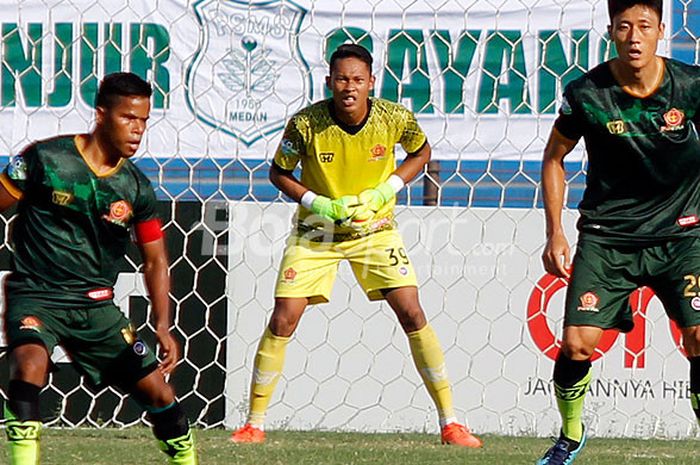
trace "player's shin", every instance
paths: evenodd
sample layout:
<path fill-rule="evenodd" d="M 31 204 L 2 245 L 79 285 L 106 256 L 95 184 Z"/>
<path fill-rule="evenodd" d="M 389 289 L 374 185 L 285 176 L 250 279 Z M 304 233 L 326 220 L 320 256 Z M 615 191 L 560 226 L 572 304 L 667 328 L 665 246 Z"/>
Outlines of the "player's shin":
<path fill-rule="evenodd" d="M 409 343 L 414 362 L 437 408 L 441 426 L 456 421 L 453 405 L 451 389 L 446 370 L 443 352 L 436 334 L 430 325 L 426 324 L 421 330 L 408 333 Z"/>
<path fill-rule="evenodd" d="M 163 408 L 148 408 L 148 416 L 153 425 L 153 431 L 154 435 L 158 441 L 158 446 L 168 457 L 168 463 L 171 465 L 197 465 L 197 459 L 193 435 L 188 420 L 179 403 L 175 402 Z"/>
<path fill-rule="evenodd" d="M 700 424 L 700 356 L 689 358 L 690 366 L 690 388 L 691 404 L 699 424 Z"/>
<path fill-rule="evenodd" d="M 583 436 L 582 414 L 585 396 L 591 380 L 591 364 L 589 360 L 579 361 L 572 360 L 561 351 L 555 363 L 553 378 L 554 382 L 555 394 L 562 421 L 562 433 L 569 439 L 580 442 Z"/>
<path fill-rule="evenodd" d="M 5 429 L 8 440 L 9 456 L 9 465 L 38 465 L 40 456 L 39 449 L 41 425 L 39 410 L 39 399 L 40 387 L 23 381 L 13 380 L 9 382 L 8 396 L 9 398 L 4 407 Z"/>
<path fill-rule="evenodd" d="M 274 335 L 268 327 L 265 331 L 260 341 L 254 363 L 254 371 L 251 385 L 250 408 L 248 422 L 261 430 L 264 426 L 266 411 L 283 368 L 285 358 L 286 348 L 290 338 Z"/>

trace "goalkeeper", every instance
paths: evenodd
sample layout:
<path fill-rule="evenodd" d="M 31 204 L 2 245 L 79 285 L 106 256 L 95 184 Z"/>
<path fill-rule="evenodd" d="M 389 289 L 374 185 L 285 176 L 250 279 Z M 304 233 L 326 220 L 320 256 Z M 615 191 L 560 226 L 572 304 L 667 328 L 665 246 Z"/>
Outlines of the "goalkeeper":
<path fill-rule="evenodd" d="M 138 149 L 149 118 L 152 89 L 149 83 L 132 73 L 113 73 L 104 78 L 97 93 L 94 131 L 88 134 L 61 136 L 35 143 L 13 158 L 0 177 L 0 212 L 17 203 L 17 216 L 14 223 L 12 272 L 5 281 L 6 302 L 4 320 L 8 342 L 10 378 L 4 416 L 11 465 L 38 465 L 41 422 L 38 397 L 51 367 L 50 354 L 59 343 L 70 354 L 73 364 L 91 385 L 100 387 L 113 385 L 132 395 L 146 410 L 159 446 L 167 454 L 170 465 L 196 465 L 197 459 L 188 420 L 165 376 L 173 371 L 177 363 L 179 350 L 177 342 L 169 330 L 170 322 L 168 260 L 153 188 L 147 178 L 129 159 Z M 144 280 L 149 293 L 155 333 L 163 358 L 160 363 L 113 301 L 113 286 L 117 278 L 118 264 L 126 252 L 132 230 L 143 259 Z"/>
<path fill-rule="evenodd" d="M 332 98 L 309 106 L 292 117 L 287 126 L 270 171 L 270 181 L 284 193 L 301 204 L 297 214 L 296 229 L 288 240 L 276 283 L 274 312 L 260 342 L 254 364 L 248 423 L 232 434 L 232 441 L 245 443 L 265 441 L 264 421 L 267 408 L 283 367 L 286 346 L 308 304 L 328 303 L 339 262 L 348 260 L 357 279 L 370 300 L 386 300 L 394 311 L 408 338 L 415 364 L 437 408 L 443 443 L 469 447 L 480 447 L 482 442 L 456 420 L 441 346 L 419 303 L 416 277 L 400 236 L 395 227 L 393 211 L 398 191 L 421 171 L 430 158 L 430 147 L 413 114 L 401 105 L 368 96 L 374 85 L 371 54 L 361 46 L 346 44 L 339 47 L 331 57 L 327 86 L 332 92 Z M 394 147 L 399 142 L 408 155 L 400 167 L 396 168 Z M 301 163 L 301 181 L 294 177 L 293 170 Z"/>

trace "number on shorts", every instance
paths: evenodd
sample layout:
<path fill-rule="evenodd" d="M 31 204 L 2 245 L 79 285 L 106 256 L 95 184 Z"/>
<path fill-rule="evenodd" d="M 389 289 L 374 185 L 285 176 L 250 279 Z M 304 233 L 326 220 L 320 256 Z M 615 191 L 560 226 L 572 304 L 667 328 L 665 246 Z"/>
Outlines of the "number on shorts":
<path fill-rule="evenodd" d="M 390 261 L 390 266 L 395 266 L 400 263 L 405 264 L 409 264 L 409 259 L 403 247 L 398 248 L 390 248 L 384 249 L 388 252 Z"/>
<path fill-rule="evenodd" d="M 684 287 L 684 297 L 696 297 L 699 293 L 695 290 L 698 283 L 698 278 L 694 275 L 687 275 L 682 278 L 689 283 Z"/>

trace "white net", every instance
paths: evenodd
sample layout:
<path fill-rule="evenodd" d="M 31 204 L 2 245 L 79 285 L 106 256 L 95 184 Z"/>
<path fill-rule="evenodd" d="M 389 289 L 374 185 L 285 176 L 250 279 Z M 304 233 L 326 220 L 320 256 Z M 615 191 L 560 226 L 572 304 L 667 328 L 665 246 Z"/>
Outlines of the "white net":
<path fill-rule="evenodd" d="M 148 78 L 156 86 L 149 132 L 137 162 L 155 184 L 166 223 L 173 279 L 174 330 L 183 344 L 184 357 L 172 380 L 187 411 L 198 426 L 237 426 L 244 420 L 253 354 L 272 307 L 272 287 L 293 207 L 266 181 L 269 164 L 286 118 L 307 104 L 324 97 L 328 58 L 337 45 L 351 39 L 369 47 L 375 56 L 376 95 L 404 103 L 415 112 L 433 147 L 434 163 L 400 195 L 399 224 L 418 275 L 423 305 L 444 346 L 458 413 L 478 432 L 552 434 L 559 423 L 549 384 L 563 301 L 563 283 L 545 278 L 539 259 L 544 236 L 539 189 L 539 161 L 563 85 L 610 56 L 605 2 L 572 1 L 282 0 L 254 1 L 224 0 L 25 0 L 0 11 L 0 154 L 8 157 L 36 138 L 89 130 L 96 82 L 107 72 L 127 69 Z M 272 427 L 382 431 L 435 430 L 435 413 L 410 359 L 406 340 L 386 304 L 370 304 L 343 265 L 330 304 L 309 309 L 289 350 L 286 366 L 268 415 Z M 586 409 L 586 423 L 599 435 L 684 437 L 698 434 L 687 397 L 687 365 L 657 300 L 645 293 L 639 306 L 637 330 L 628 337 L 609 335 L 595 364 L 596 379 Z M 114 389 L 92 392 L 58 352 L 58 367 L 42 397 L 42 412 L 50 425 L 127 426 L 143 421 L 139 408 Z M 696 0 L 666 1 L 667 37 L 660 53 L 690 62 L 698 61 L 699 14 Z M 153 336 L 136 257 L 132 250 L 117 284 L 117 300 L 147 335 Z M 582 195 L 586 164 L 580 147 L 567 158 L 567 204 L 572 210 Z M 569 240 L 574 240 L 575 210 L 565 212 Z M 7 240 L 0 251 L 0 263 L 8 269 L 9 250 Z"/>

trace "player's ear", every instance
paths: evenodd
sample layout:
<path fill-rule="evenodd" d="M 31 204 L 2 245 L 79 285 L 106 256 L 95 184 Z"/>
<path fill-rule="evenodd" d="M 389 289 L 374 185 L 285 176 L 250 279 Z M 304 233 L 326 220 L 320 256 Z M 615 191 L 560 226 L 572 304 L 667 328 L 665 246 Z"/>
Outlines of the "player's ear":
<path fill-rule="evenodd" d="M 95 110 L 95 121 L 98 126 L 103 124 L 105 117 L 105 108 L 101 106 L 97 106 Z"/>
<path fill-rule="evenodd" d="M 663 39 L 663 38 L 665 34 L 665 23 L 661 22 L 659 27 L 660 35 L 659 40 Z"/>
<path fill-rule="evenodd" d="M 326 86 L 330 91 L 331 89 L 331 78 L 330 76 L 326 76 L 325 80 L 326 84 Z"/>
<path fill-rule="evenodd" d="M 370 91 L 374 90 L 375 80 L 375 76 L 373 75 L 371 75 L 369 81 L 369 91 Z"/>

